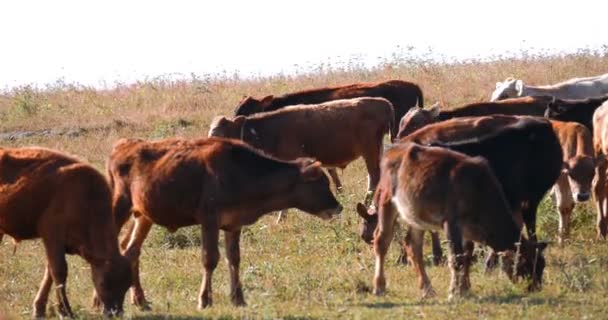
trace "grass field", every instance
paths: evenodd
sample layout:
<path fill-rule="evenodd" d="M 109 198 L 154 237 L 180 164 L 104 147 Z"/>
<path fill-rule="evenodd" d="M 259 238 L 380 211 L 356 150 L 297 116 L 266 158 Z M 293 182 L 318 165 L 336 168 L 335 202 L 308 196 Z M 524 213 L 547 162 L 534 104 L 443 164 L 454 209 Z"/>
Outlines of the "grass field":
<path fill-rule="evenodd" d="M 608 302 L 608 253 L 605 242 L 595 241 L 595 209 L 591 203 L 578 206 L 574 216 L 572 239 L 563 249 L 555 244 L 548 249 L 544 288 L 540 293 L 526 294 L 520 285 L 513 285 L 499 271 L 486 276 L 479 262 L 472 270 L 472 296 L 456 302 L 447 302 L 448 270 L 446 266 L 428 268 L 429 275 L 438 294 L 437 299 L 420 300 L 413 268 L 390 263 L 387 269 L 388 291 L 386 297 L 375 297 L 370 292 L 373 270 L 373 256 L 370 248 L 359 239 L 355 203 L 364 197 L 366 178 L 363 162 L 358 160 L 341 173 L 346 191 L 339 197 L 346 209 L 340 218 L 329 223 L 292 209 L 285 223 L 275 224 L 276 215 L 271 214 L 245 229 L 241 243 L 242 253 L 241 274 L 248 307 L 233 309 L 228 300 L 228 272 L 223 260 L 214 275 L 214 307 L 204 311 L 196 311 L 196 301 L 201 279 L 200 231 L 198 227 L 185 228 L 172 235 L 158 226 L 153 229 L 142 254 L 142 282 L 154 310 L 143 313 L 126 303 L 126 317 L 139 319 L 260 318 L 306 319 L 310 318 L 385 319 L 427 318 L 432 319 L 463 318 L 520 319 L 605 319 Z M 397 58 L 375 69 L 365 71 L 356 64 L 336 70 L 326 65 L 291 76 L 277 76 L 259 79 L 243 79 L 228 75 L 217 78 L 193 77 L 188 80 L 176 81 L 160 78 L 106 90 L 100 90 L 59 82 L 44 88 L 22 87 L 0 94 L 0 133 L 64 128 L 69 134 L 33 135 L 13 140 L 6 138 L 0 143 L 4 147 L 38 145 L 57 149 L 74 154 L 102 169 L 113 142 L 120 137 L 164 138 L 177 135 L 188 137 L 206 136 L 210 121 L 215 115 L 230 114 L 243 95 L 264 96 L 319 86 L 392 79 L 410 80 L 420 84 L 424 91 L 426 106 L 438 101 L 451 107 L 488 98 L 496 82 L 510 76 L 520 77 L 531 83 L 550 83 L 572 77 L 605 73 L 608 66 L 608 55 L 582 51 L 578 54 L 555 57 L 504 58 L 493 62 L 469 62 L 449 65 Z M 44 254 L 39 241 L 27 241 L 19 244 L 14 255 L 12 242 L 5 239 L 0 246 L 0 318 L 31 318 L 31 305 L 43 274 Z M 92 289 L 89 268 L 79 257 L 69 257 L 68 294 L 78 316 L 84 318 L 97 317 L 90 309 Z M 548 197 L 541 205 L 539 216 L 540 239 L 556 240 L 557 214 L 553 204 Z M 394 242 L 388 260 L 395 261 L 398 253 Z M 55 316 L 52 306 L 47 314 Z M 57 302 L 51 296 L 50 306 Z"/>

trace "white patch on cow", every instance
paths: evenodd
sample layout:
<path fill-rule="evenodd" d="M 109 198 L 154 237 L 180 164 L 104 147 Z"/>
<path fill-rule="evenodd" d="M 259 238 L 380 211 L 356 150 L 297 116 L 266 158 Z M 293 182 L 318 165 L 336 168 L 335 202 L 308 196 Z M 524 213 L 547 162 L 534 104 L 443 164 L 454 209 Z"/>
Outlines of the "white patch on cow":
<path fill-rule="evenodd" d="M 420 218 L 420 216 L 415 213 L 424 209 L 419 206 L 420 205 L 410 199 L 400 190 L 393 196 L 391 200 L 397 209 L 399 213 L 399 215 L 406 223 L 414 228 L 421 230 L 441 230 L 441 217 L 437 215 L 430 216 L 435 221 L 427 221 Z"/>

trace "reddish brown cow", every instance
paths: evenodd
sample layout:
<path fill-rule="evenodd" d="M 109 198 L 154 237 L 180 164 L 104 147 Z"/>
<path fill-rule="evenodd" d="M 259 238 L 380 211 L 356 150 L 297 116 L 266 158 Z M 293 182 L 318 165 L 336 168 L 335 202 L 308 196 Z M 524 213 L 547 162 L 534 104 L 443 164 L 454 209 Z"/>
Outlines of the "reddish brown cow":
<path fill-rule="evenodd" d="M 74 158 L 52 150 L 32 147 L 28 148 L 0 149 L 0 234 L 7 234 L 17 241 L 41 238 L 46 252 L 47 262 L 45 273 L 34 302 L 34 317 L 44 317 L 49 293 L 54 286 L 59 304 L 60 315 L 74 317 L 66 292 L 67 266 L 65 254 L 78 254 L 91 265 L 92 276 L 95 289 L 104 307 L 104 314 L 121 313 L 125 294 L 131 283 L 131 275 L 128 260 L 119 254 L 117 239 L 118 235 L 111 207 L 111 193 L 106 179 L 94 168 Z"/>
<path fill-rule="evenodd" d="M 230 275 L 231 300 L 234 305 L 245 305 L 239 274 L 240 253 L 239 242 L 242 226 L 252 224 L 267 212 L 294 207 L 328 220 L 343 209 L 330 191 L 329 182 L 319 163 L 306 158 L 293 161 L 281 161 L 267 156 L 240 141 L 220 138 L 211 138 L 196 140 L 170 139 L 153 142 L 135 139 L 122 139 L 115 144 L 108 161 L 107 167 L 114 193 L 113 201 L 115 214 L 119 223 L 124 223 L 132 212 L 136 223 L 128 239 L 126 253 L 134 257 L 133 303 L 145 306 L 144 293 L 139 280 L 138 261 L 142 245 L 153 223 L 163 226 L 172 231 L 185 226 L 200 224 L 202 231 L 203 278 L 199 299 L 199 309 L 212 305 L 211 278 L 219 260 L 218 241 L 220 229 L 224 231 Z"/>
<path fill-rule="evenodd" d="M 478 116 L 483 116 L 499 114 L 506 115 L 516 115 L 543 116 L 548 107 L 556 98 L 545 96 L 537 96 L 535 97 L 527 97 L 508 99 L 495 102 L 485 102 L 469 104 L 464 106 L 449 110 L 441 110 L 439 106 L 434 106 L 428 109 L 414 108 L 409 110 L 399 122 L 399 130 L 397 137 L 402 138 L 422 127 L 429 124 L 454 118 Z"/>
<path fill-rule="evenodd" d="M 358 83 L 349 85 L 314 89 L 291 93 L 280 96 L 267 96 L 259 100 L 252 97 L 245 97 L 235 109 L 235 116 L 241 115 L 246 116 L 261 112 L 272 111 L 288 106 L 303 104 L 317 104 L 334 100 L 355 98 L 362 97 L 377 97 L 384 98 L 391 102 L 395 110 L 394 115 L 394 121 L 395 125 L 411 107 L 418 106 L 423 109 L 423 93 L 419 86 L 410 82 L 399 80 L 390 80 L 390 81 L 370 83 Z M 397 132 L 395 127 L 391 132 L 391 136 L 394 138 Z"/>
<path fill-rule="evenodd" d="M 563 243 L 564 239 L 568 238 L 570 226 L 570 218 L 576 202 L 581 202 L 586 201 L 590 198 L 591 186 L 595 173 L 595 166 L 592 133 L 584 126 L 574 122 L 551 121 L 554 130 L 559 140 L 562 147 L 564 168 L 561 174 L 553 188 L 553 193 L 560 216 L 559 223 L 559 242 Z"/>
<path fill-rule="evenodd" d="M 463 244 L 466 239 L 486 244 L 498 252 L 508 252 L 504 265 L 507 273 L 513 281 L 517 277 L 532 277 L 532 283 L 528 289 L 539 288 L 545 264 L 542 252 L 546 245 L 534 243 L 522 237 L 520 233 L 521 226 L 515 221 L 501 187 L 486 160 L 481 157 L 471 157 L 444 148 L 423 146 L 412 143 L 401 143 L 388 150 L 382 159 L 382 177 L 374 198 L 379 221 L 374 236 L 374 249 L 376 257 L 376 264 L 374 282 L 374 293 L 378 295 L 384 294 L 386 286 L 384 271 L 384 262 L 390 243 L 393 238 L 393 227 L 398 215 L 412 227 L 409 234 L 408 248 L 419 279 L 419 284 L 423 297 L 433 295 L 434 291 L 424 269 L 422 258 L 422 230 L 444 230 L 449 241 L 449 263 L 452 275 L 448 297 L 459 296 L 470 289 L 469 268 L 472 248 Z M 512 257 L 517 253 L 518 263 L 514 271 Z M 518 241 L 521 245 L 518 251 L 516 247 Z"/>
<path fill-rule="evenodd" d="M 598 239 L 605 239 L 608 232 L 608 181 L 607 177 L 608 171 L 608 161 L 605 159 L 608 154 L 608 102 L 604 102 L 595 112 L 593 116 L 593 132 L 594 148 L 596 159 L 596 178 L 594 182 L 593 191 L 597 206 L 597 235 Z"/>
<path fill-rule="evenodd" d="M 368 194 L 374 191 L 380 175 L 379 163 L 383 148 L 383 136 L 391 130 L 393 115 L 393 108 L 390 102 L 382 98 L 354 98 L 356 99 L 337 100 L 315 105 L 299 105 L 245 117 L 238 116 L 231 120 L 221 117 L 214 119 L 208 135 L 240 139 L 249 144 L 282 159 L 294 159 L 298 157 L 313 157 L 327 167 L 334 168 L 344 168 L 351 162 L 360 157 L 364 159 L 368 173 Z M 336 186 L 341 186 L 338 179 Z"/>

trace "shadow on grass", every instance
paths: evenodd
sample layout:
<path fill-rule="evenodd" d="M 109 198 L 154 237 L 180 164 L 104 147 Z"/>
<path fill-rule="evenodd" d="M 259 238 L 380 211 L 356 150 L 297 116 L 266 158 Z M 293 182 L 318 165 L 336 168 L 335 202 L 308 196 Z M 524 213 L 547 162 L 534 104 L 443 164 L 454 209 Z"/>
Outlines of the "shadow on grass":
<path fill-rule="evenodd" d="M 253 314 L 248 316 L 246 315 L 234 316 L 230 315 L 210 316 L 176 316 L 156 314 L 157 315 L 138 315 L 130 317 L 128 319 L 147 320 L 162 320 L 170 319 L 179 320 L 212 320 L 210 319 L 219 320 L 229 320 L 246 319 L 250 319 L 259 318 L 259 315 Z M 315 320 L 321 318 L 317 318 L 308 316 L 286 316 L 277 317 L 284 320 Z"/>

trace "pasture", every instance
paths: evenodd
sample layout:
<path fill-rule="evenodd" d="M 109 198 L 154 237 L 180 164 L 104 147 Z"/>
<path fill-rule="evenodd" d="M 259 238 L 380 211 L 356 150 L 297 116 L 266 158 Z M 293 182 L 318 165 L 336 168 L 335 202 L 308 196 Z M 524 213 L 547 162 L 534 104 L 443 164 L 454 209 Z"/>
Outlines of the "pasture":
<path fill-rule="evenodd" d="M 393 241 L 388 260 L 386 297 L 376 297 L 371 294 L 374 261 L 371 248 L 359 239 L 355 204 L 363 198 L 367 181 L 363 162 L 359 160 L 340 173 L 345 191 L 338 197 L 345 209 L 338 219 L 326 222 L 292 209 L 283 223 L 275 224 L 276 214 L 267 215 L 255 224 L 245 228 L 241 240 L 241 278 L 248 307 L 236 308 L 230 305 L 228 271 L 223 258 L 214 274 L 214 306 L 198 312 L 196 306 L 202 271 L 199 227 L 184 228 L 173 235 L 156 225 L 143 248 L 141 270 L 142 282 L 153 311 L 140 311 L 125 302 L 125 317 L 141 319 L 258 318 L 313 319 L 337 318 L 358 319 L 460 318 L 523 319 L 604 318 L 608 297 L 608 251 L 604 242 L 595 240 L 595 208 L 592 202 L 576 206 L 571 239 L 563 249 L 554 242 L 546 253 L 547 265 L 542 292 L 525 294 L 523 284 L 512 284 L 499 270 L 485 276 L 482 263 L 475 263 L 471 272 L 472 295 L 455 302 L 447 302 L 448 266 L 430 267 L 426 270 L 438 294 L 436 298 L 421 301 L 413 268 L 396 264 L 398 243 Z M 556 57 L 525 56 L 520 59 L 502 59 L 492 62 L 469 62 L 449 65 L 396 58 L 375 69 L 363 70 L 356 62 L 333 70 L 325 65 L 293 75 L 279 75 L 268 78 L 244 79 L 229 74 L 216 77 L 193 77 L 188 80 L 150 79 L 131 85 L 118 85 L 115 89 L 99 90 L 58 82 L 45 88 L 20 87 L 0 94 L 0 144 L 5 147 L 37 145 L 56 149 L 76 155 L 102 170 L 113 142 L 122 137 L 161 138 L 175 136 L 193 137 L 206 136 L 211 119 L 217 115 L 230 115 L 244 94 L 259 97 L 321 86 L 394 79 L 412 80 L 423 88 L 426 107 L 437 101 L 452 107 L 488 99 L 496 81 L 515 76 L 536 84 L 552 83 L 572 77 L 606 73 L 608 55 L 582 51 L 578 54 Z M 11 239 L 5 238 L 0 247 L 0 319 L 31 318 L 31 305 L 44 271 L 44 251 L 39 240 L 19 243 L 14 255 Z M 89 268 L 80 257 L 69 257 L 68 294 L 77 316 L 83 318 L 98 316 L 91 308 L 92 287 Z M 539 238 L 556 242 L 558 213 L 548 196 L 540 207 L 538 224 Z M 57 305 L 53 294 L 48 305 Z M 425 246 L 425 255 L 430 255 L 430 246 Z"/>

